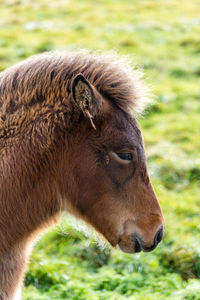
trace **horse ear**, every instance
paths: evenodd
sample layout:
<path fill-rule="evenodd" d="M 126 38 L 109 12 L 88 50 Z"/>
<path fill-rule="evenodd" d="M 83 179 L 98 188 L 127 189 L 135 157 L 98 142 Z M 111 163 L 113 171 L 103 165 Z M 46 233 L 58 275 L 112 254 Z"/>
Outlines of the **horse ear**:
<path fill-rule="evenodd" d="M 76 103 L 82 111 L 85 116 L 89 118 L 92 125 L 95 128 L 94 124 L 92 120 L 94 118 L 96 111 L 95 102 L 94 89 L 87 79 L 81 74 L 78 74 L 74 79 L 72 85 L 72 92 L 73 98 Z"/>

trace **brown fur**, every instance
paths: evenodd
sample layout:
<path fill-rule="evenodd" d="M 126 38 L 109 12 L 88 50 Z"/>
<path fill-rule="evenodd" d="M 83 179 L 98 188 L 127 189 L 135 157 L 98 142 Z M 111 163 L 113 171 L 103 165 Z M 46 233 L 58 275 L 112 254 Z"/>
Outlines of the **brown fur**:
<path fill-rule="evenodd" d="M 161 211 L 149 179 L 147 171 L 142 139 L 139 127 L 134 117 L 129 113 L 134 110 L 138 111 L 145 101 L 144 91 L 137 73 L 119 59 L 106 55 L 93 55 L 82 51 L 66 54 L 50 53 L 36 56 L 0 73 L 0 242 L 0 300 L 13 300 L 21 284 L 28 254 L 28 249 L 38 231 L 52 223 L 57 221 L 61 212 L 66 210 L 90 223 L 114 246 L 118 244 L 123 251 L 134 252 L 137 247 L 132 237 L 137 235 L 145 249 L 151 249 L 155 235 L 163 221 Z M 133 154 L 133 162 L 120 160 L 116 153 L 129 152 Z"/>

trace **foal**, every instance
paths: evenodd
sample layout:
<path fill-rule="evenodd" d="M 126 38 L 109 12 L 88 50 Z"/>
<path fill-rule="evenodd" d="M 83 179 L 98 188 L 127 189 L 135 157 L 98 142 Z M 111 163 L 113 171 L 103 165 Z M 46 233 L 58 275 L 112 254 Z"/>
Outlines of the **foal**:
<path fill-rule="evenodd" d="M 81 51 L 67 54 L 49 53 L 35 56 L 0 73 L 0 300 L 20 299 L 19 292 L 22 281 L 30 247 L 36 235 L 45 227 L 58 220 L 61 212 L 67 211 L 90 224 L 107 239 L 112 246 L 118 245 L 124 252 L 152 251 L 162 239 L 164 224 L 162 214 L 148 175 L 141 132 L 137 122 L 130 112 L 140 110 L 145 101 L 144 90 L 137 72 L 132 70 L 128 64 L 110 56 L 97 56 Z"/>

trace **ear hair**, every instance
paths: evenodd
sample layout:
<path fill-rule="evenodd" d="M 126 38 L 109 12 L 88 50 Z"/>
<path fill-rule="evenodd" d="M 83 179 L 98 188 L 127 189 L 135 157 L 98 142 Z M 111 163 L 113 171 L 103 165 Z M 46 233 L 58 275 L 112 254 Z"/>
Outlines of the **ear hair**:
<path fill-rule="evenodd" d="M 85 116 L 88 117 L 93 128 L 96 129 L 96 128 L 93 122 L 95 108 L 94 93 L 92 85 L 89 82 L 82 74 L 78 74 L 74 79 L 72 85 L 72 92 L 73 98 L 76 103 L 82 111 Z"/>
<path fill-rule="evenodd" d="M 85 111 L 85 112 L 88 117 L 93 128 L 96 130 L 96 127 L 93 121 L 93 118 L 88 110 Z"/>

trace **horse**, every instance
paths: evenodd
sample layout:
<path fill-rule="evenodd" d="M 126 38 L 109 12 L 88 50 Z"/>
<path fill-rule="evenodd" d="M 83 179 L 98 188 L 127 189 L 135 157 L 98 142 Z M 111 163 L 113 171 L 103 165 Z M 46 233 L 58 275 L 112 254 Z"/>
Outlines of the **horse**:
<path fill-rule="evenodd" d="M 114 247 L 118 246 L 124 252 L 131 253 L 152 251 L 162 239 L 164 230 L 164 219 L 149 177 L 141 131 L 137 119 L 137 114 L 149 99 L 139 71 L 134 69 L 127 60 L 114 55 L 90 53 L 84 50 L 64 53 L 54 52 L 39 54 L 29 58 L 7 69 L 0 73 L 0 242 L 0 300 L 20 299 L 23 278 L 33 242 L 39 233 L 49 226 L 58 222 L 61 214 L 66 211 L 89 224 L 98 232 Z"/>

